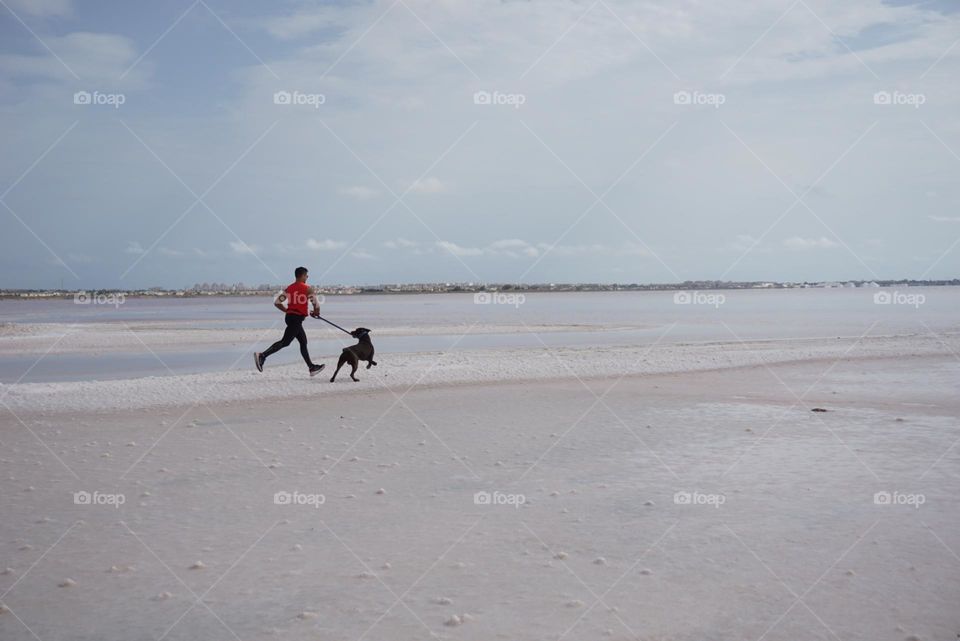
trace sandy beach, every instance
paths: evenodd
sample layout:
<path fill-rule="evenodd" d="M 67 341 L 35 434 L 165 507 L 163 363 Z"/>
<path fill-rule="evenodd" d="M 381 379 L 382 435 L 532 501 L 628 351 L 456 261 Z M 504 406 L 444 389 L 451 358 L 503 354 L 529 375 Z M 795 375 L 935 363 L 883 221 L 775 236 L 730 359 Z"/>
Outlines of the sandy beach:
<path fill-rule="evenodd" d="M 245 360 L 230 371 L 119 380 L 21 383 L 3 386 L 3 518 L 0 522 L 0 637 L 7 639 L 589 639 L 946 639 L 960 632 L 955 604 L 960 596 L 960 472 L 957 463 L 960 336 L 950 332 L 902 334 L 740 341 L 652 341 L 649 345 L 449 351 L 384 355 L 378 368 L 360 371 L 361 383 L 306 379 L 300 364 L 277 365 L 258 375 Z"/>

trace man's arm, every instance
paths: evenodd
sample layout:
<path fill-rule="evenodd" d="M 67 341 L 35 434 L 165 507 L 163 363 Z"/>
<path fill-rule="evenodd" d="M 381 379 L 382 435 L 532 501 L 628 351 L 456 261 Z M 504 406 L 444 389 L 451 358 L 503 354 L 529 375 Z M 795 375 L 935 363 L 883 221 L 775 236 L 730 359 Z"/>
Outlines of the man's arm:
<path fill-rule="evenodd" d="M 319 317 L 319 301 L 317 297 L 315 289 L 312 287 L 310 287 L 310 302 L 313 306 L 311 316 L 315 317 Z"/>
<path fill-rule="evenodd" d="M 287 309 L 284 304 L 286 300 L 286 295 L 283 291 L 274 299 L 274 306 L 282 312 L 286 313 Z"/>

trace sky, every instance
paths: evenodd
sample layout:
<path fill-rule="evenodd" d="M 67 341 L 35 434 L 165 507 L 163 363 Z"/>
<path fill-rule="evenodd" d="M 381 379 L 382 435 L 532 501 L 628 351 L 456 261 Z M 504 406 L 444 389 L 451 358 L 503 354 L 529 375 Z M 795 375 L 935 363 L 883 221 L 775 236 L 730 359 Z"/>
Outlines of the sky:
<path fill-rule="evenodd" d="M 157 3 L 0 0 L 0 288 L 99 288 L 184 287 L 203 282 L 285 283 L 299 264 L 309 267 L 313 285 L 413 282 L 674 282 L 709 279 L 798 281 L 959 277 L 960 256 L 960 3 L 944 1 L 818 0 L 374 0 L 367 2 L 179 0 Z"/>

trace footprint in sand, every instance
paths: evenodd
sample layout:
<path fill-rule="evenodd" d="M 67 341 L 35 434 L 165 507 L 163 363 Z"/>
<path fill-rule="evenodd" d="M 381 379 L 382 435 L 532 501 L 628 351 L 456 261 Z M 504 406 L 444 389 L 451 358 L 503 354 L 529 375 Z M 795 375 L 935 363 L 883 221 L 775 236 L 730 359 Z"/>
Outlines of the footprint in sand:
<path fill-rule="evenodd" d="M 473 617 L 467 613 L 465 613 L 458 615 L 453 615 L 444 622 L 444 625 L 448 626 L 453 627 L 459 626 L 473 619 Z"/>
<path fill-rule="evenodd" d="M 134 566 L 128 565 L 112 565 L 108 570 L 109 573 L 122 573 L 129 572 L 135 570 Z"/>

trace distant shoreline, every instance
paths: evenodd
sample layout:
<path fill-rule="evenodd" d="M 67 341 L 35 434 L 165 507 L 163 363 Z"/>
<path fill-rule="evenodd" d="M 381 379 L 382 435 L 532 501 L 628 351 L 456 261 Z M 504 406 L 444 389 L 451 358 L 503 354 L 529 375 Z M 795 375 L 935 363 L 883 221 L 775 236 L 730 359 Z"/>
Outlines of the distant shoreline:
<path fill-rule="evenodd" d="M 687 281 L 680 283 L 648 284 L 557 284 L 519 285 L 501 283 L 480 285 L 466 284 L 427 284 L 319 287 L 317 292 L 324 296 L 443 294 L 476 294 L 486 292 L 523 293 L 618 292 L 643 291 L 761 290 L 806 289 L 841 289 L 899 287 L 939 287 L 960 286 L 960 279 L 944 280 L 902 280 L 790 282 L 751 281 L 747 282 Z M 80 299 L 91 296 L 121 295 L 127 298 L 192 298 L 219 297 L 266 297 L 276 295 L 283 287 L 244 289 L 241 285 L 231 288 L 206 290 L 193 288 L 176 290 L 153 288 L 132 290 L 114 289 L 64 290 L 42 289 L 14 289 L 0 290 L 0 300 L 33 300 Z"/>

